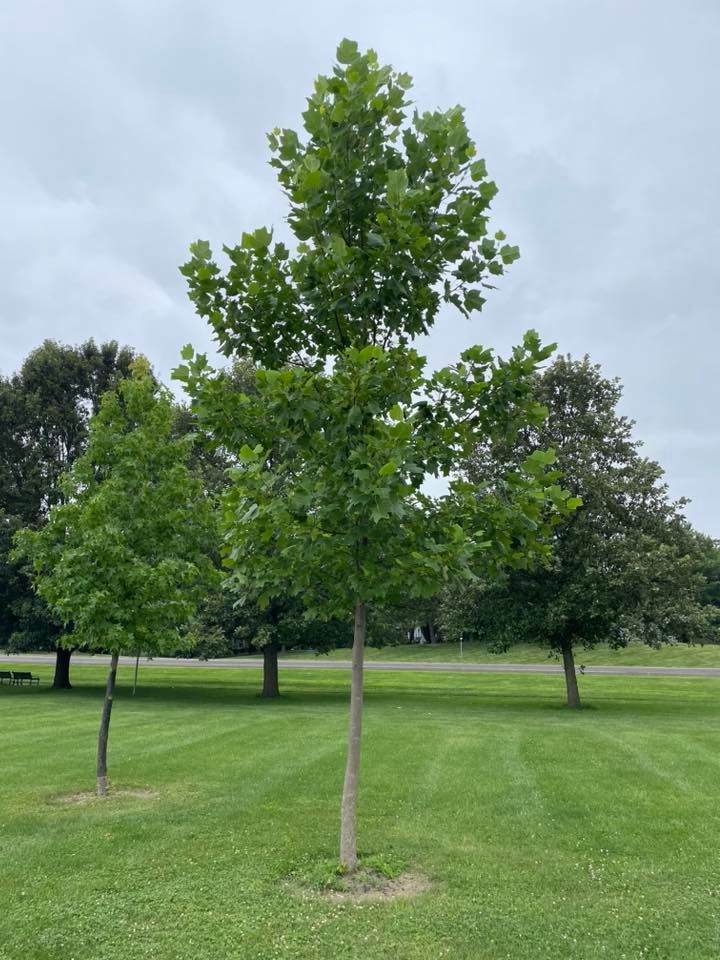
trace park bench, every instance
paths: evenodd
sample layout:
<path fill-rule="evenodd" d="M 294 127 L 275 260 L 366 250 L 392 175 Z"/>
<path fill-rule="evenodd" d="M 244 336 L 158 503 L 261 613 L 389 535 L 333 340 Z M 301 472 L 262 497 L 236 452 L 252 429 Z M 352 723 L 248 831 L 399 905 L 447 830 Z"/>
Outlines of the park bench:
<path fill-rule="evenodd" d="M 0 671 L 0 684 L 3 684 L 7 680 L 12 684 L 13 679 L 11 671 Z"/>
<path fill-rule="evenodd" d="M 26 682 L 31 685 L 33 684 L 39 685 L 39 677 L 32 676 L 31 672 L 23 671 L 12 671 L 12 683 L 18 685 L 22 685 Z"/>

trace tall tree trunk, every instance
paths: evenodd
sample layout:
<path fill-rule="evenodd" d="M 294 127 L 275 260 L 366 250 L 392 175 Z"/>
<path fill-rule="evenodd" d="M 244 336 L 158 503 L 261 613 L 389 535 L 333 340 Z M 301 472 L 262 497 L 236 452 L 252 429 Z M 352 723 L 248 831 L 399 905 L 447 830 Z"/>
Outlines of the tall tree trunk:
<path fill-rule="evenodd" d="M 65 647 L 58 646 L 56 653 L 55 669 L 52 689 L 71 689 L 70 677 L 69 673 L 70 669 L 70 661 L 73 650 Z"/>
<path fill-rule="evenodd" d="M 581 704 L 575 668 L 572 640 L 563 637 L 561 645 L 567 692 L 567 698 L 568 706 L 572 708 L 579 709 Z"/>
<path fill-rule="evenodd" d="M 115 651 L 112 655 L 102 712 L 98 741 L 96 777 L 96 792 L 99 797 L 106 797 L 108 788 L 107 773 L 107 745 L 119 655 Z"/>
<path fill-rule="evenodd" d="M 276 644 L 271 642 L 263 646 L 263 687 L 261 695 L 264 698 L 275 698 L 280 696 L 279 688 L 278 667 L 278 652 Z"/>
<path fill-rule="evenodd" d="M 429 640 L 431 645 L 437 645 L 438 641 L 436 632 L 433 623 L 430 621 L 427 626 L 428 626 L 428 634 Z"/>
<path fill-rule="evenodd" d="M 361 750 L 363 695 L 364 650 L 366 627 L 366 614 L 364 602 L 358 600 L 355 607 L 354 624 L 354 636 L 352 652 L 352 672 L 347 761 L 344 781 L 341 812 L 340 864 L 351 873 L 358 865 L 356 836 L 357 832 L 356 813 Z"/>

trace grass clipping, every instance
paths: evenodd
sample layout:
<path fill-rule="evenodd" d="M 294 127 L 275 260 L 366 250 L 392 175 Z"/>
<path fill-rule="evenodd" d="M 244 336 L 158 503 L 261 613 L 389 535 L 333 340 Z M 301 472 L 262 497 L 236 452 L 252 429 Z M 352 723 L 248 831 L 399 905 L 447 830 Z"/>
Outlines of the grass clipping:
<path fill-rule="evenodd" d="M 376 902 L 412 898 L 428 892 L 433 888 L 430 880 L 414 870 L 405 869 L 405 865 L 389 858 L 370 856 L 361 858 L 360 866 L 352 873 L 348 873 L 334 861 L 323 861 L 306 870 L 299 871 L 288 878 L 288 883 L 295 891 L 305 895 L 318 895 L 333 902 Z"/>

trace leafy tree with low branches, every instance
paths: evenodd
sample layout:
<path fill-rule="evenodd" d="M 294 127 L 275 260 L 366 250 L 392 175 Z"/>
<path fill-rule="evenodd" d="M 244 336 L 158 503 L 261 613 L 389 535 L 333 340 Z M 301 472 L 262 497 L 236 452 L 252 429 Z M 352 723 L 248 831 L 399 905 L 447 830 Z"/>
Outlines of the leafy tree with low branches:
<path fill-rule="evenodd" d="M 670 500 L 660 465 L 640 455 L 640 444 L 633 436 L 633 422 L 616 412 L 623 391 L 619 380 L 610 380 L 587 358 L 560 357 L 535 377 L 534 398 L 549 410 L 547 420 L 528 427 L 509 440 L 481 435 L 466 470 L 470 480 L 499 480 L 536 451 L 554 448 L 564 485 L 583 501 L 583 508 L 554 530 L 552 563 L 540 570 L 511 572 L 502 584 L 481 584 L 448 599 L 445 615 L 451 630 L 484 635 L 500 649 L 518 640 L 541 643 L 562 655 L 569 707 L 581 706 L 574 660 L 574 648 L 606 641 L 619 648 L 635 637 L 653 645 L 668 641 L 692 642 L 711 639 L 718 634 L 702 596 L 705 583 L 701 542 L 682 514 L 683 501 Z"/>
<path fill-rule="evenodd" d="M 509 361 L 497 361 L 488 351 L 468 350 L 459 364 L 424 379 L 422 358 L 406 347 L 350 349 L 337 359 L 332 373 L 295 368 L 281 371 L 258 371 L 256 396 L 238 399 L 232 422 L 245 422 L 244 436 L 250 436 L 254 423 L 272 422 L 272 444 L 243 445 L 224 504 L 226 564 L 234 571 L 240 591 L 248 590 L 262 607 L 296 596 L 310 619 L 354 617 L 353 665 L 348 758 L 342 805 L 341 861 L 348 870 L 356 869 L 356 810 L 361 734 L 363 663 L 367 608 L 394 605 L 409 596 L 430 597 L 449 579 L 494 576 L 507 566 L 525 566 L 547 556 L 549 527 L 555 516 L 576 506 L 547 470 L 553 456 L 537 454 L 505 478 L 502 488 L 483 496 L 474 485 L 452 480 L 450 495 L 433 499 L 421 490 L 429 473 L 449 475 L 458 457 L 469 454 L 476 431 L 504 433 L 544 415 L 525 387 L 537 364 L 548 354 L 532 335 Z M 183 373 L 202 419 L 218 420 L 226 409 L 221 376 L 208 371 L 205 357 L 189 357 Z"/>
<path fill-rule="evenodd" d="M 263 680 L 261 697 L 268 700 L 280 696 L 278 654 L 281 649 L 311 647 L 319 652 L 326 652 L 351 633 L 346 622 L 310 621 L 304 614 L 301 603 L 295 598 L 276 598 L 272 603 L 260 606 L 250 590 L 240 590 L 232 577 L 224 577 L 204 600 L 190 627 L 188 635 L 200 656 L 221 656 L 235 651 L 238 645 L 256 648 L 263 656 Z M 258 408 L 252 436 L 246 436 L 240 420 L 226 418 L 221 407 L 218 419 L 212 422 L 212 428 L 190 408 L 179 406 L 176 410 L 175 429 L 179 435 L 190 432 L 194 439 L 190 466 L 201 479 L 207 490 L 219 495 L 229 487 L 231 468 L 238 463 L 236 452 L 248 439 L 257 442 L 258 429 L 267 441 L 275 429 L 271 421 L 264 422 L 262 409 Z M 223 393 L 231 400 L 256 393 L 256 368 L 252 362 L 240 358 L 220 373 Z"/>
<path fill-rule="evenodd" d="M 70 688 L 70 648 L 59 643 L 64 629 L 40 596 L 34 593 L 24 564 L 14 564 L 9 558 L 9 530 L 28 525 L 39 527 L 46 521 L 49 510 L 63 499 L 61 478 L 86 447 L 89 418 L 98 411 L 101 395 L 128 375 L 134 354 L 130 347 L 121 347 L 114 340 L 97 345 L 92 339 L 76 346 L 64 345 L 48 339 L 29 354 L 16 374 L 6 378 L 0 377 L 0 512 L 3 517 L 0 533 L 0 589 L 6 601 L 0 610 L 0 644 L 13 651 L 51 649 L 56 651 L 54 689 Z"/>
<path fill-rule="evenodd" d="M 472 484 L 453 482 L 448 497 L 431 498 L 422 491 L 427 476 L 450 476 L 459 456 L 468 455 L 471 431 L 509 432 L 543 414 L 525 390 L 532 371 L 548 354 L 531 334 L 506 363 L 475 347 L 458 364 L 428 378 L 411 341 L 430 330 L 444 301 L 467 316 L 484 306 L 484 292 L 519 254 L 501 231 L 489 232 L 489 206 L 497 191 L 467 130 L 462 108 L 408 115 L 410 76 L 379 64 L 376 54 L 344 39 L 332 75 L 318 77 L 303 116 L 304 138 L 288 128 L 269 134 L 272 164 L 289 202 L 288 224 L 297 242 L 292 251 L 265 227 L 243 234 L 240 245 L 224 248 L 230 264 L 224 273 L 205 240 L 193 243 L 190 260 L 182 269 L 198 312 L 211 323 L 220 349 L 228 357 L 246 357 L 259 365 L 256 397 L 232 395 L 223 377 L 208 370 L 207 360 L 187 347 L 176 376 L 185 382 L 201 421 L 240 457 L 233 486 L 225 498 L 226 562 L 262 606 L 288 596 L 301 597 L 308 618 L 355 617 L 348 750 L 342 805 L 340 859 L 346 870 L 357 868 L 356 807 L 360 755 L 364 648 L 367 606 L 386 607 L 409 595 L 431 596 L 448 579 L 493 572 L 546 553 L 545 537 L 552 512 L 570 509 L 569 498 L 545 473 L 550 459 L 539 455 L 509 476 L 501 492 L 483 496 Z"/>
<path fill-rule="evenodd" d="M 178 630 L 189 620 L 206 586 L 216 576 L 210 555 L 217 546 L 217 520 L 210 500 L 188 468 L 192 440 L 188 436 L 173 438 L 174 411 L 171 394 L 153 381 L 147 361 L 136 361 L 132 377 L 103 397 L 98 414 L 91 421 L 87 448 L 61 481 L 62 501 L 51 510 L 47 524 L 39 530 L 25 529 L 16 535 L 17 554 L 32 560 L 36 589 L 69 630 L 62 642 L 112 654 L 102 713 L 97 750 L 97 795 L 107 795 L 107 744 L 119 655 L 124 650 L 160 653 L 178 647 Z"/>
<path fill-rule="evenodd" d="M 261 697 L 266 700 L 280 697 L 279 656 L 283 651 L 294 649 L 311 649 L 320 655 L 338 646 L 347 646 L 352 640 L 352 628 L 349 619 L 325 621 L 306 617 L 301 598 L 288 596 L 261 604 L 256 597 L 230 573 L 226 571 L 226 576 L 206 597 L 187 631 L 194 655 L 207 659 L 235 654 L 239 651 L 258 651 L 263 659 Z"/>

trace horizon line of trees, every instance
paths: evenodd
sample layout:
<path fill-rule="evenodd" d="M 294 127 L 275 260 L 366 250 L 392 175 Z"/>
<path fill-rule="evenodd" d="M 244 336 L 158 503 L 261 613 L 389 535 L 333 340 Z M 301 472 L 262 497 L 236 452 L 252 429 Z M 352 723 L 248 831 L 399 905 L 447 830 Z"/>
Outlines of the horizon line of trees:
<path fill-rule="evenodd" d="M 537 449 L 554 448 L 562 478 L 583 501 L 583 507 L 554 545 L 555 565 L 533 574 L 518 573 L 495 584 L 445 590 L 432 598 L 396 604 L 369 617 L 367 642 L 377 646 L 407 642 L 416 626 L 427 643 L 480 639 L 497 652 L 516 642 L 539 643 L 563 655 L 563 634 L 582 646 L 605 641 L 616 647 L 631 641 L 720 643 L 720 543 L 693 529 L 682 513 L 686 500 L 670 500 L 660 464 L 641 456 L 641 443 L 631 435 L 634 423 L 616 412 L 623 391 L 619 379 L 609 380 L 587 356 L 579 361 L 560 355 L 535 378 L 536 398 L 547 407 L 548 417 L 540 431 L 526 432 L 513 448 L 490 448 L 480 443 L 462 469 L 471 476 L 479 467 L 490 476 Z M 60 642 L 73 627 L 62 624 L 33 589 L 26 562 L 9 559 L 14 534 L 24 526 L 40 527 L 63 498 L 60 480 L 86 448 L 89 420 L 98 412 L 102 394 L 128 376 L 136 351 L 112 341 L 97 346 L 92 339 L 74 347 L 47 340 L 31 352 L 17 373 L 0 380 L 0 647 L 8 652 L 56 651 L 55 688 L 69 687 L 70 648 Z M 243 599 L 231 582 L 210 592 L 171 653 L 210 658 L 254 651 L 262 652 L 267 662 L 266 697 L 277 694 L 277 652 L 294 648 L 323 651 L 353 644 L 350 621 L 308 622 L 296 600 L 263 613 Z M 200 434 L 196 417 L 186 405 L 173 400 L 173 433 L 193 435 L 190 467 L 216 497 L 228 488 L 232 457 Z M 254 389 L 254 368 L 236 363 L 230 372 L 238 392 Z M 560 614 L 560 596 L 567 608 Z"/>

